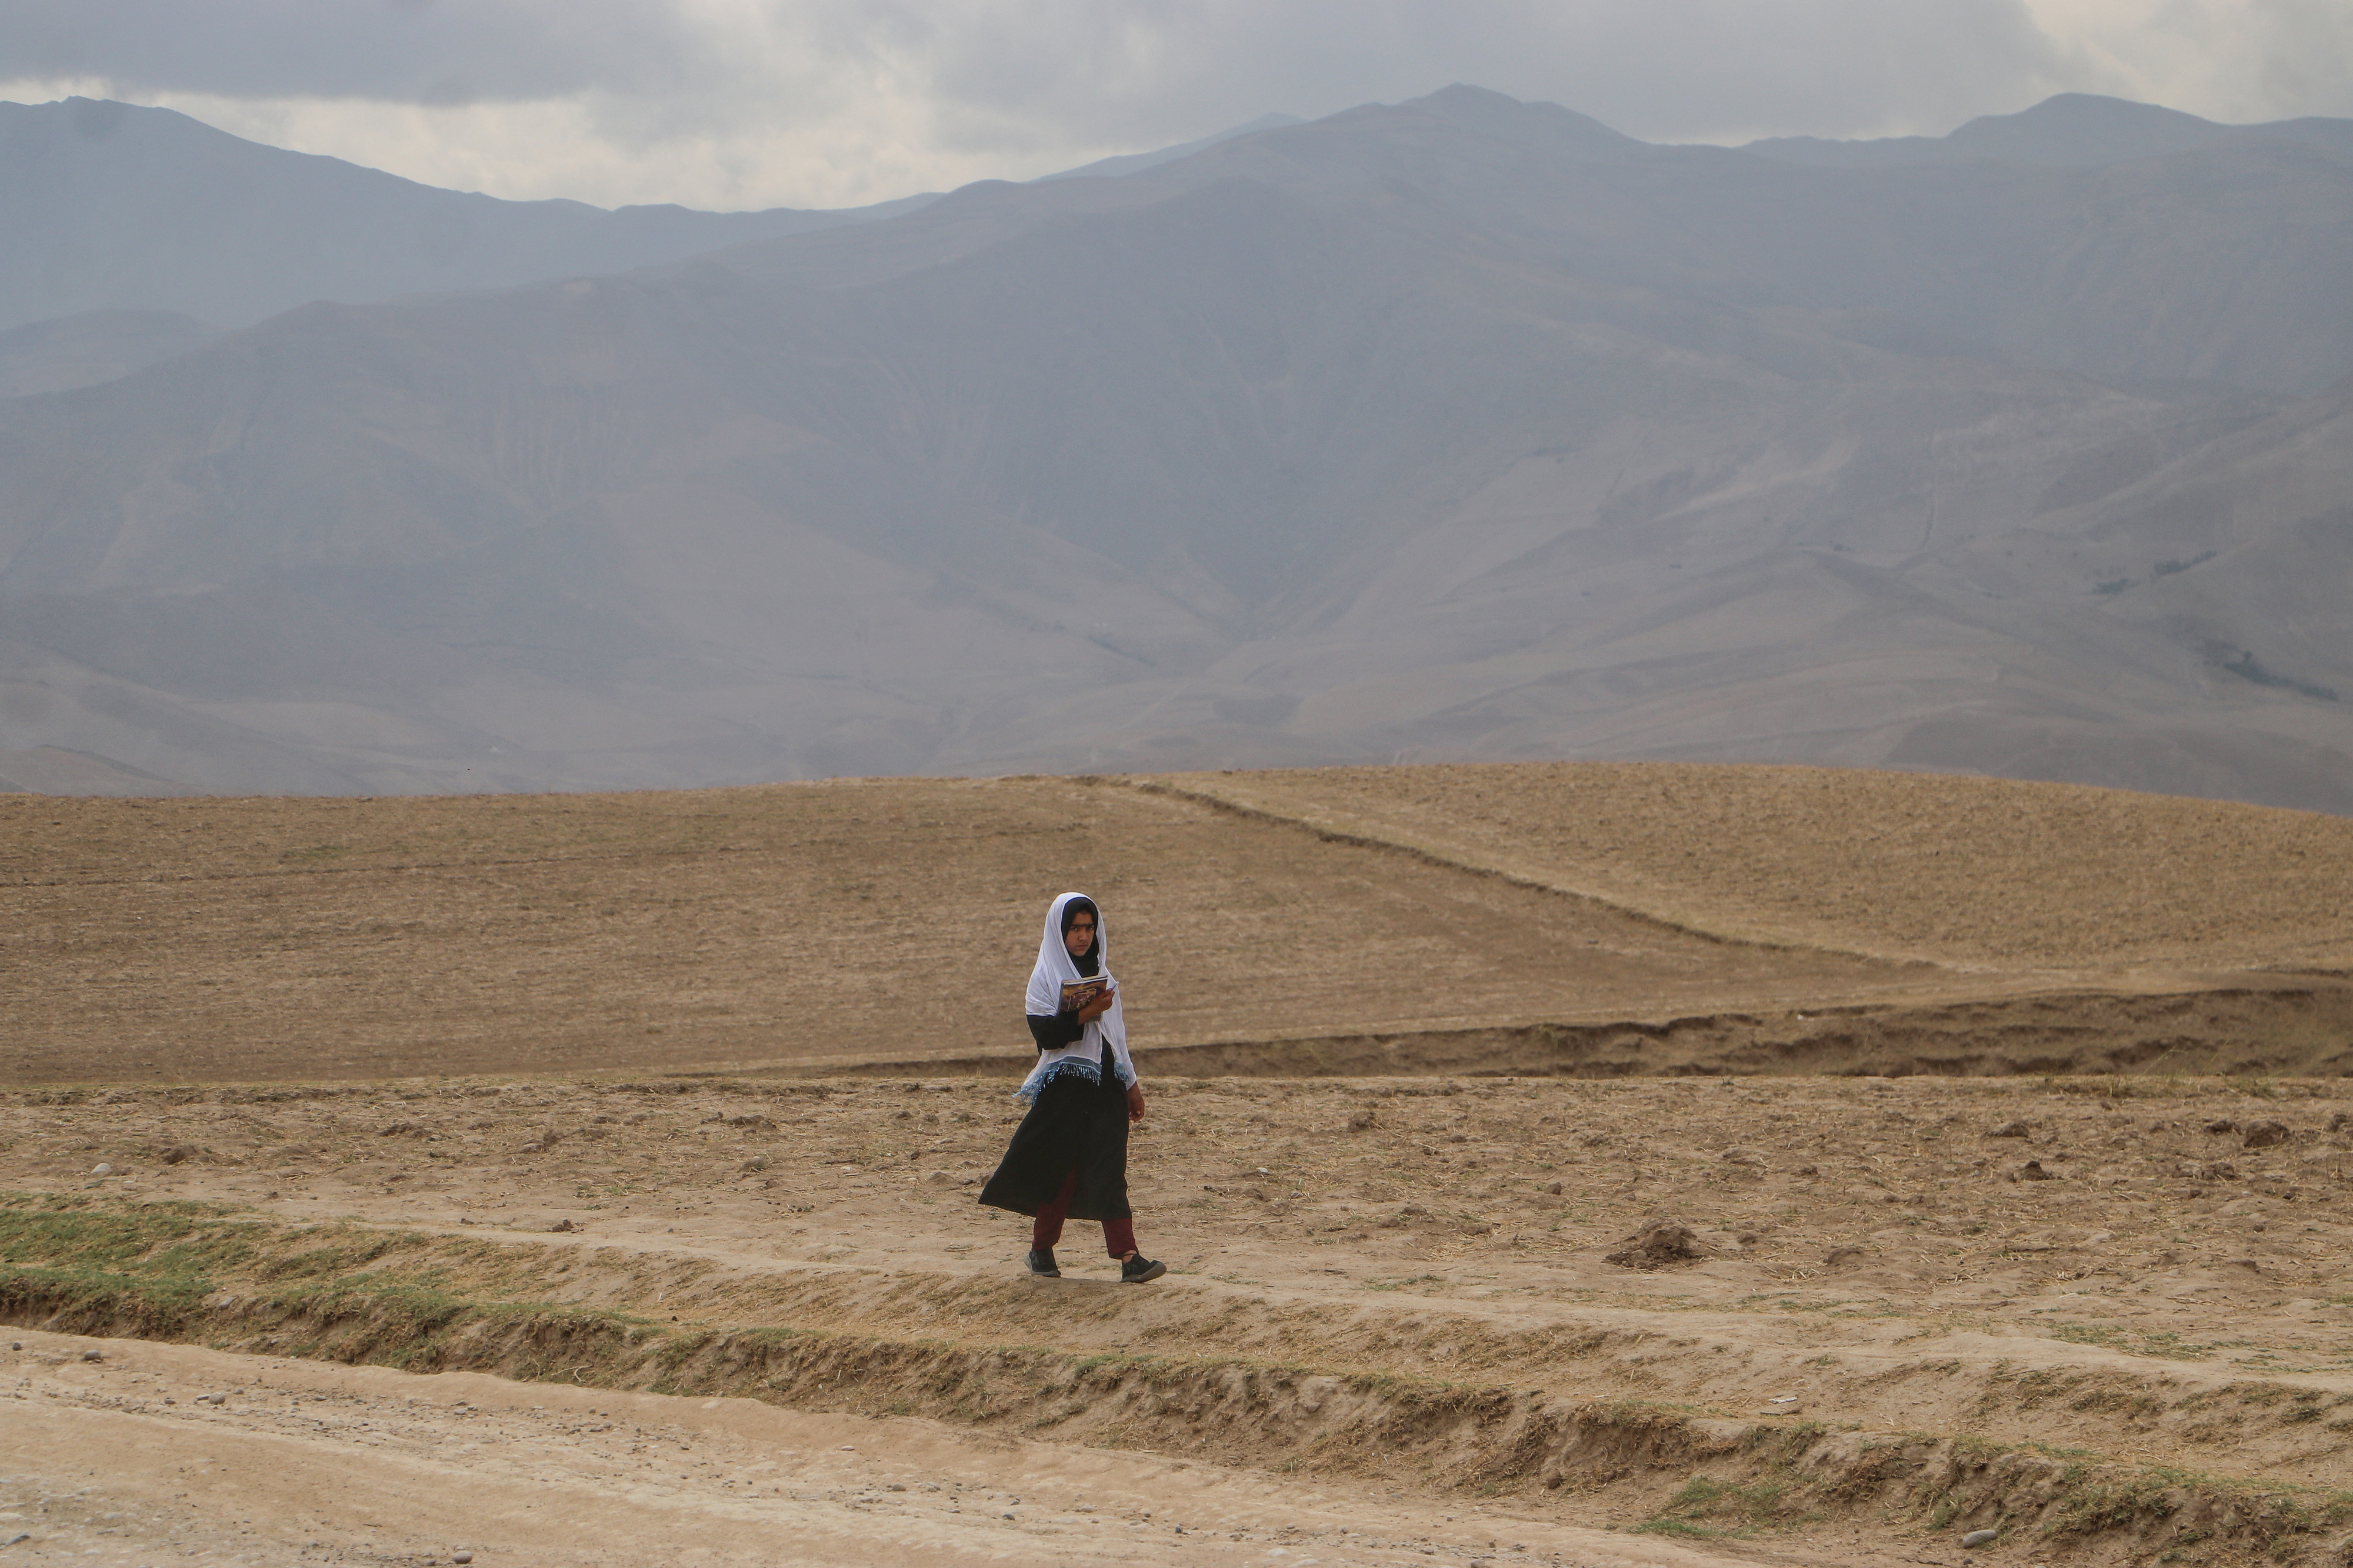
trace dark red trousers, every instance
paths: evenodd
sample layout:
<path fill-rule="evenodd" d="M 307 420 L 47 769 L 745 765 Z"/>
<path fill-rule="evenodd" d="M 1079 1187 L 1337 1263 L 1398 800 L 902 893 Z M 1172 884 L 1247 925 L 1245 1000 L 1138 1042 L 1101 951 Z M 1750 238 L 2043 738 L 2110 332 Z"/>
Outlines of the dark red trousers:
<path fill-rule="evenodd" d="M 1033 1225 L 1033 1249 L 1048 1250 L 1060 1241 L 1067 1212 L 1075 1192 L 1077 1174 L 1075 1167 L 1064 1181 L 1055 1197 L 1039 1210 Z M 1133 1219 L 1125 1218 L 1103 1221 L 1106 1247 L 1111 1257 L 1117 1259 L 1136 1249 Z"/>

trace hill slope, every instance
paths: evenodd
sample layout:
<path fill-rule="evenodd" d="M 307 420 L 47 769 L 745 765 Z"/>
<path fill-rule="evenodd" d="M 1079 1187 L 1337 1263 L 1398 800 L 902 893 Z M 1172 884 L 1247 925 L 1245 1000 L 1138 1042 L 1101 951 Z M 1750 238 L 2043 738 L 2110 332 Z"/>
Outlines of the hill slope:
<path fill-rule="evenodd" d="M 826 774 L 1597 755 L 1808 761 L 1977 770 L 2353 810 L 2353 536 L 2342 526 L 2353 413 L 2353 162 L 2276 137 L 2077 167 L 2010 161 L 1851 170 L 1633 142 L 1567 110 L 1460 89 L 1240 137 L 1124 178 L 974 186 L 899 218 L 749 245 L 660 269 L 465 298 L 300 310 L 104 386 L 0 404 L 0 712 L 8 751 L 69 747 L 191 788 L 321 792 L 677 785 Z"/>
<path fill-rule="evenodd" d="M 2353 153 L 2353 121 L 2312 118 L 2249 125 L 2222 124 L 2169 109 L 2092 94 L 2065 92 L 2014 115 L 1978 117 L 1942 138 L 1917 136 L 1862 141 L 1837 141 L 1806 137 L 1773 138 L 1749 142 L 1744 150 L 1791 162 L 1837 167 L 1884 167 L 1931 163 L 2021 162 L 2052 167 L 2091 167 L 2188 152 L 2238 147 L 2266 142 L 2306 145 L 2341 155 Z"/>
<path fill-rule="evenodd" d="M 409 294 L 510 286 L 535 279 L 621 270 L 734 243 L 871 219 L 921 205 L 920 197 L 866 209 L 710 214 L 668 205 L 606 210 L 570 201 L 514 202 L 428 186 L 338 160 L 248 142 L 172 110 L 74 98 L 37 105 L 0 102 L 0 207 L 11 219 L 0 240 L 0 329 L 100 310 L 167 310 L 236 328 L 315 300 L 363 301 Z"/>

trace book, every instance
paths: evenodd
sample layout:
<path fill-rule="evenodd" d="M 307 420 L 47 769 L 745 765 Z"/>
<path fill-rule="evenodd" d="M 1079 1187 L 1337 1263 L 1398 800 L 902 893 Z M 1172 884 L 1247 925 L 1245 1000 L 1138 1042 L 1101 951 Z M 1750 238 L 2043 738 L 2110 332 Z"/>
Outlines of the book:
<path fill-rule="evenodd" d="M 1063 984 L 1061 988 L 1059 1012 L 1065 1014 L 1075 1013 L 1093 1000 L 1110 985 L 1109 977 L 1095 976 Z"/>

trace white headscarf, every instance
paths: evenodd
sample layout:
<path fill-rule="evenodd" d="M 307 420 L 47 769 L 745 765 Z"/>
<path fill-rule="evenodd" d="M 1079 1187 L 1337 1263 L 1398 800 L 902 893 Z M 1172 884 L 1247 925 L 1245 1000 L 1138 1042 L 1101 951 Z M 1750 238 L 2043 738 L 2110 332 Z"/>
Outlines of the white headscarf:
<path fill-rule="evenodd" d="M 1083 978 L 1063 939 L 1062 922 L 1065 907 L 1073 900 L 1085 898 L 1093 906 L 1096 918 L 1095 950 L 1099 976 L 1111 980 L 1105 918 L 1099 901 L 1081 893 L 1067 892 L 1055 898 L 1047 914 L 1038 958 L 1028 984 L 1024 1010 L 1032 1016 L 1050 1017 L 1060 1015 L 1061 988 Z M 1085 1025 L 1080 1039 L 1063 1049 L 1043 1052 L 1016 1098 L 1030 1101 L 1050 1078 L 1067 1071 L 1095 1079 L 1103 1045 L 1110 1046 L 1114 1073 L 1124 1086 L 1134 1086 L 1137 1078 L 1128 1051 L 1123 998 L 1114 983 L 1113 1002 L 1106 1013 Z"/>

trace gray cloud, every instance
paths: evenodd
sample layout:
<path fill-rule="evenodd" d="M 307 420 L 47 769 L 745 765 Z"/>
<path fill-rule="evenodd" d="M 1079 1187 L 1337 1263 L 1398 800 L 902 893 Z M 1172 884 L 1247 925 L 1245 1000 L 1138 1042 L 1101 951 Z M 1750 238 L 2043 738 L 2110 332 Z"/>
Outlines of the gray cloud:
<path fill-rule="evenodd" d="M 975 134 L 1033 122 L 1065 135 L 1114 138 L 1189 133 L 1220 113 L 1244 119 L 1283 102 L 1315 110 L 1415 94 L 1459 79 L 1697 133 L 1710 124 L 1976 110 L 1989 89 L 2048 74 L 2058 62 L 2020 0 L 1149 0 L 1124 5 L 1095 0 L 813 0 L 727 8 L 652 0 L 0 0 L 0 78 L 102 78 L 131 92 L 366 100 L 422 104 L 522 101 L 585 93 L 709 95 L 713 110 L 806 85 L 796 77 L 885 72 L 926 82 L 944 116 Z"/>
<path fill-rule="evenodd" d="M 1210 104 L 1231 120 L 1279 106 L 1311 114 L 1421 93 L 1457 79 L 1568 104 L 1636 134 L 1696 139 L 1769 128 L 1841 128 L 1895 121 L 1947 121 L 2042 95 L 2063 73 L 2064 57 L 2018 0 L 1503 0 L 1466 5 L 1416 0 L 1295 0 L 1278 6 L 1200 3 L 1151 6 L 1152 26 L 1104 8 L 1070 5 L 1071 26 L 1018 32 L 970 12 L 935 11 L 924 41 L 944 102 L 1016 118 L 1049 104 L 1059 121 L 1103 136 L 1176 130 L 1173 122 Z M 1019 5 L 1029 21 L 1055 7 Z"/>
<path fill-rule="evenodd" d="M 1195 135 L 1276 109 L 1308 115 L 1415 95 L 1459 79 L 1567 104 L 1634 134 L 1667 141 L 1932 132 L 2069 89 L 2123 93 L 2230 119 L 2353 112 L 2353 8 L 2333 0 L 0 0 L 0 83 L 54 83 L 179 106 L 235 130 L 510 195 L 754 202 L 870 199 L 989 174 L 1018 175 Z"/>
<path fill-rule="evenodd" d="M 177 91 L 257 98 L 350 98 L 432 104 L 459 100 L 526 100 L 597 89 L 628 92 L 691 90 L 696 75 L 723 70 L 718 37 L 681 6 L 657 0 L 207 0 L 200 6 L 167 0 L 0 0 L 0 76 L 104 79 L 138 94 Z"/>

